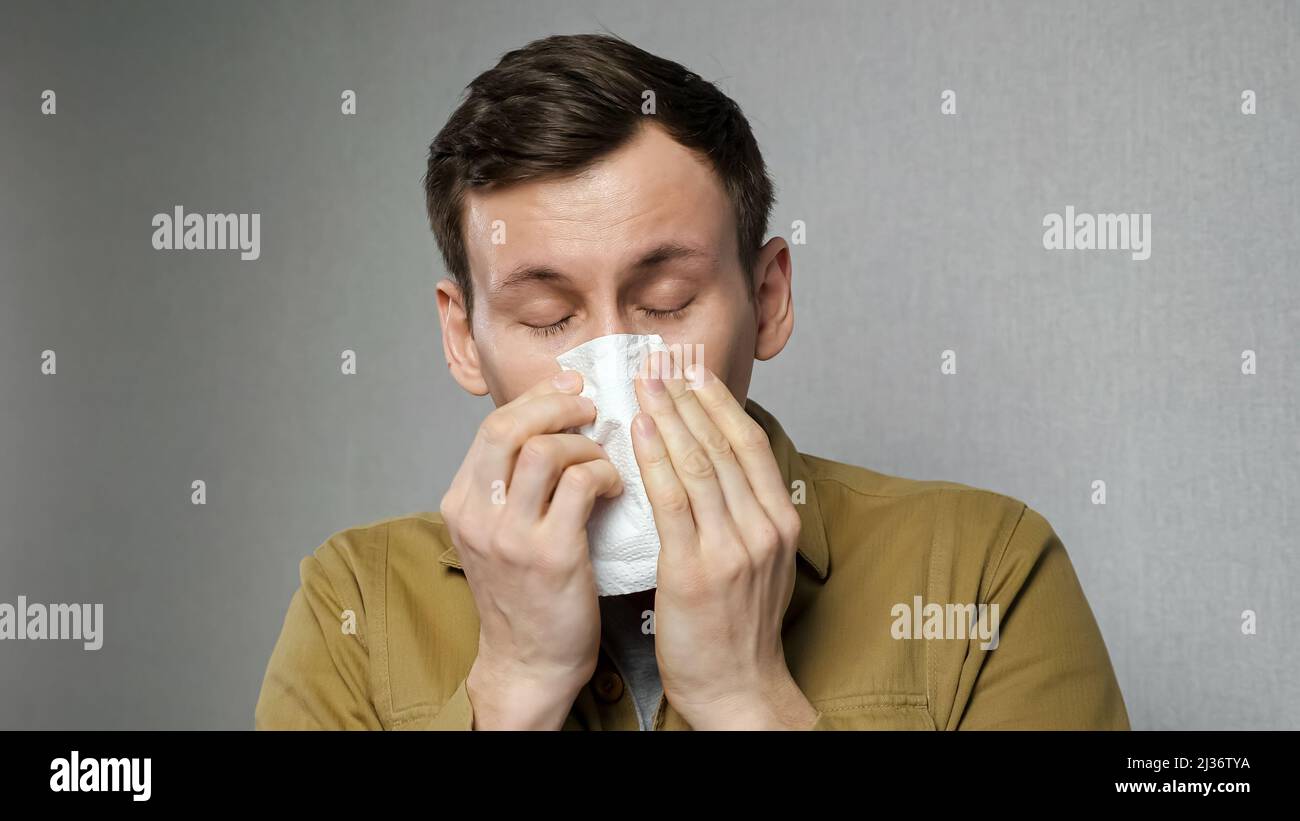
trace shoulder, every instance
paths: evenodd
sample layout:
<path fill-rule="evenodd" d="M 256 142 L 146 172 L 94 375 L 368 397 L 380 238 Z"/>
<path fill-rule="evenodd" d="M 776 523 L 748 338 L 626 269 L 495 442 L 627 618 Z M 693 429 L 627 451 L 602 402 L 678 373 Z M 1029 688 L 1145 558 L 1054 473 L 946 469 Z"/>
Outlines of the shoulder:
<path fill-rule="evenodd" d="M 883 500 L 895 500 L 901 503 L 923 502 L 925 497 L 945 493 L 968 496 L 971 501 L 991 507 L 1024 506 L 1023 502 L 1011 496 L 991 490 L 948 480 L 924 480 L 894 475 L 801 452 L 809 476 L 822 485 L 838 485 L 857 496 Z"/>
<path fill-rule="evenodd" d="M 953 481 L 908 479 L 805 454 L 806 470 L 825 530 L 831 571 L 812 597 L 804 619 L 819 636 L 846 692 L 924 705 L 935 727 L 947 728 L 962 720 L 979 667 L 1001 636 L 1002 647 L 991 653 L 1005 664 L 1076 671 L 1095 682 L 1113 716 L 1113 678 L 1101 639 L 1065 548 L 1047 519 L 1016 496 Z M 1032 703 L 1043 711 L 1042 726 L 1070 720 L 1067 707 L 1052 713 L 1050 685 L 1029 681 L 1005 699 L 1008 709 Z M 993 612 L 993 635 L 975 635 L 948 624 L 949 613 L 978 613 L 981 605 Z M 997 618 L 1006 623 L 1013 607 L 1024 612 L 1019 630 L 998 631 Z M 1120 722 L 1106 717 L 1086 719 L 1101 727 Z M 981 703 L 970 726 L 977 726 L 988 705 Z M 931 613 L 944 614 L 931 636 Z M 893 695 L 880 694 L 880 681 L 888 681 Z M 955 640 L 907 641 L 914 638 Z M 1025 719 L 1028 727 L 1040 718 Z"/>
<path fill-rule="evenodd" d="M 461 664 L 473 651 L 471 620 L 464 618 L 466 585 L 439 561 L 449 542 L 439 517 L 419 513 L 378 520 L 333 532 L 299 563 L 300 587 L 294 593 L 269 662 L 255 712 L 255 726 L 262 728 L 397 728 L 418 726 L 454 693 Z"/>
<path fill-rule="evenodd" d="M 802 453 L 808 476 L 815 488 L 834 570 L 849 576 L 848 583 L 859 582 L 858 576 L 869 572 L 898 593 L 943 587 L 968 589 L 977 599 L 987 595 L 996 575 L 1006 569 L 1007 554 L 1035 554 L 1061 544 L 1047 519 L 1021 499 L 1006 493 L 949 480 L 909 478 Z"/>
<path fill-rule="evenodd" d="M 303 584 L 333 584 L 341 595 L 346 589 L 369 600 L 394 563 L 402 566 L 413 560 L 425 559 L 432 555 L 434 560 L 451 545 L 445 525 L 437 513 L 420 512 L 384 518 L 334 531 L 300 563 Z"/>
<path fill-rule="evenodd" d="M 338 530 L 330 535 L 303 561 L 304 566 L 317 564 L 332 578 L 350 578 L 363 581 L 383 572 L 393 561 L 404 562 L 414 557 L 428 557 L 431 553 L 435 559 L 452 545 L 445 524 L 437 512 L 417 512 L 384 518 Z"/>
<path fill-rule="evenodd" d="M 334 532 L 300 563 L 303 589 L 327 595 L 341 608 L 356 610 L 358 638 L 366 645 L 376 709 L 395 727 L 419 719 L 443 701 L 468 670 L 477 648 L 478 622 L 472 596 L 457 560 L 448 557 L 453 545 L 444 522 L 437 512 L 418 512 L 381 519 Z"/>
<path fill-rule="evenodd" d="M 909 478 L 885 473 L 809 454 L 800 454 L 822 502 L 824 516 L 828 507 L 832 517 L 851 520 L 869 513 L 877 517 L 883 514 L 921 524 L 921 516 L 930 519 L 937 515 L 976 528 L 992 528 L 1008 532 L 1024 519 L 1040 525 L 1046 521 L 1022 500 L 1006 493 L 949 480 Z"/>

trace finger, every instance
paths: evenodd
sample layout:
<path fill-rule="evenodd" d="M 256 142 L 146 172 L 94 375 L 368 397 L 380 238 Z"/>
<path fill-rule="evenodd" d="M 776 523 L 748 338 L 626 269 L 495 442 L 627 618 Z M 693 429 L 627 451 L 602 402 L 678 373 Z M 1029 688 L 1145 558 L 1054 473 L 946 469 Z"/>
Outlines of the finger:
<path fill-rule="evenodd" d="M 661 540 L 661 549 L 671 550 L 693 547 L 698 541 L 689 498 L 674 469 L 665 444 L 651 416 L 643 411 L 635 416 L 632 423 L 632 444 L 647 496 L 652 508 L 655 524 Z"/>
<path fill-rule="evenodd" d="M 562 370 L 540 380 L 523 393 L 501 407 L 505 408 L 524 404 L 537 397 L 553 393 L 578 394 L 583 388 L 583 378 L 581 373 L 573 370 Z"/>
<path fill-rule="evenodd" d="M 578 396 L 583 386 L 583 375 L 577 371 L 563 370 L 541 379 L 517 397 L 495 409 L 493 415 L 510 413 L 533 400 L 542 396 L 553 394 Z M 471 451 L 477 462 L 478 452 L 483 446 L 483 432 L 489 421 L 485 419 L 471 444 Z"/>
<path fill-rule="evenodd" d="M 530 438 L 543 434 L 558 433 L 592 422 L 596 414 L 595 405 L 589 398 L 563 393 L 542 393 L 521 404 L 510 403 L 494 410 L 484 421 L 477 432 L 474 447 L 478 449 L 475 460 L 474 481 L 481 488 L 487 491 L 498 480 L 509 483 L 519 451 Z"/>
<path fill-rule="evenodd" d="M 584 531 L 597 497 L 616 496 L 623 486 L 617 468 L 607 459 L 598 459 L 571 465 L 564 470 L 559 480 L 550 506 L 544 517 L 545 524 L 556 532 L 569 533 Z"/>
<path fill-rule="evenodd" d="M 714 421 L 697 397 L 689 375 L 684 379 L 678 378 L 679 370 L 674 368 L 670 377 L 664 380 L 668 393 L 672 398 L 679 416 L 713 463 L 728 511 L 746 546 L 755 549 L 771 538 L 774 526 L 756 497 L 743 467 L 738 460 L 727 437 Z"/>
<path fill-rule="evenodd" d="M 507 500 L 512 516 L 518 515 L 528 521 L 534 521 L 543 516 L 563 472 L 572 465 L 597 460 L 608 460 L 607 454 L 601 445 L 583 435 L 568 433 L 533 435 L 520 449 L 508 487 Z"/>
<path fill-rule="evenodd" d="M 730 530 L 725 500 L 712 462 L 679 415 L 674 402 L 663 380 L 651 373 L 648 378 L 634 380 L 641 409 L 652 417 L 664 443 L 673 468 L 688 498 L 697 529 L 702 536 L 722 534 Z"/>
<path fill-rule="evenodd" d="M 733 453 L 743 470 L 758 502 L 766 512 L 770 520 L 779 525 L 788 519 L 791 512 L 790 495 L 772 450 L 767 432 L 742 407 L 725 383 L 700 363 L 694 363 L 686 375 L 687 384 L 693 386 L 690 392 L 729 442 Z"/>

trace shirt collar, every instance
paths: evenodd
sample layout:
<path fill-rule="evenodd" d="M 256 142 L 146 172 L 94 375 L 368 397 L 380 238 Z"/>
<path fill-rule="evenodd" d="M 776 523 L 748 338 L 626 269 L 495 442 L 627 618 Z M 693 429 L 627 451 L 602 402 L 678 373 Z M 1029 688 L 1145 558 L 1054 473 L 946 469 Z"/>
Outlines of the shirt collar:
<path fill-rule="evenodd" d="M 801 520 L 798 555 L 810 565 L 819 579 L 824 580 L 829 573 L 829 549 L 820 504 L 812 477 L 804 458 L 774 416 L 752 399 L 747 399 L 745 410 L 765 431 L 788 492 L 797 494 L 795 508 Z"/>
<path fill-rule="evenodd" d="M 752 399 L 746 399 L 745 410 L 767 433 L 770 445 L 788 491 L 799 494 L 795 507 L 801 521 L 798 554 L 815 572 L 818 578 L 824 580 L 829 572 L 829 551 L 819 502 L 814 485 L 804 458 L 774 416 Z M 453 545 L 440 555 L 439 562 L 461 569 L 461 563 Z"/>

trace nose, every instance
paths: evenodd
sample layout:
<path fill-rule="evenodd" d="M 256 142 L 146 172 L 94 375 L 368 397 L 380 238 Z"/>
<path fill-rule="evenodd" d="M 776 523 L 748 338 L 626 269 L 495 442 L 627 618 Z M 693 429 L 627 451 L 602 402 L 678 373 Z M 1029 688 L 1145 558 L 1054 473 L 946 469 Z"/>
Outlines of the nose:
<path fill-rule="evenodd" d="M 592 338 L 615 334 L 631 334 L 640 332 L 629 323 L 617 304 L 600 307 L 593 313 L 591 326 L 592 332 Z"/>

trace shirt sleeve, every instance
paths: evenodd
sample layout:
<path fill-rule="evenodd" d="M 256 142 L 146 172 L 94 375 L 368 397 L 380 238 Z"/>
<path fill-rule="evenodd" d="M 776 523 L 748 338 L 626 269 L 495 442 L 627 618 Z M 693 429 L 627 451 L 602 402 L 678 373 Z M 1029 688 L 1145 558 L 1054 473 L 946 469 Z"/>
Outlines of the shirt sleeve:
<path fill-rule="evenodd" d="M 300 565 L 301 586 L 292 595 L 283 626 L 270 659 L 255 711 L 254 729 L 383 729 L 382 722 L 371 699 L 369 653 L 365 641 L 365 615 L 353 579 L 351 590 L 343 579 L 340 585 L 347 596 L 341 596 L 318 555 L 333 549 L 328 541 L 314 554 L 303 559 Z M 333 565 L 333 555 L 324 557 Z"/>
<path fill-rule="evenodd" d="M 963 665 L 961 680 L 975 680 L 964 710 L 954 714 L 955 729 L 1029 729 L 1130 730 L 1124 701 L 1102 636 L 1066 550 L 1051 526 L 1040 514 L 1026 506 L 996 563 L 986 601 L 999 607 L 997 645 L 982 651 L 975 642 Z"/>

